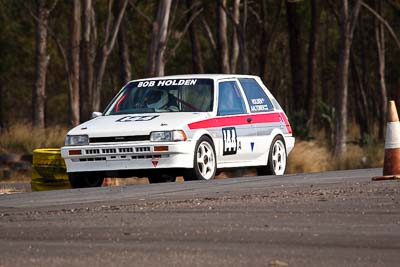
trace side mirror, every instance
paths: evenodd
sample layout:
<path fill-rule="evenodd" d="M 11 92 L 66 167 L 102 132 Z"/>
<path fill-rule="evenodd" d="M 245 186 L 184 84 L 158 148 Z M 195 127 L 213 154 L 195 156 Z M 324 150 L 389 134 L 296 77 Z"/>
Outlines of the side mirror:
<path fill-rule="evenodd" d="M 97 117 L 102 116 L 102 113 L 100 112 L 93 112 L 91 117 L 92 119 Z"/>

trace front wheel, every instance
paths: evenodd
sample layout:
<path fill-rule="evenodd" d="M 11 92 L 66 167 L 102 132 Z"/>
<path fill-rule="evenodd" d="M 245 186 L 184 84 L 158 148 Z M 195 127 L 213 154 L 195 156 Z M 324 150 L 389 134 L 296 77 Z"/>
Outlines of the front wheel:
<path fill-rule="evenodd" d="M 285 172 L 287 164 L 287 157 L 286 148 L 284 140 L 282 136 L 276 136 L 272 141 L 269 153 L 267 166 L 262 167 L 258 169 L 258 174 L 261 175 L 283 175 Z"/>
<path fill-rule="evenodd" d="M 68 175 L 70 183 L 73 189 L 74 188 L 79 188 L 96 187 L 100 187 L 103 183 L 104 179 L 105 178 L 96 174 L 88 173 L 69 173 Z"/>
<path fill-rule="evenodd" d="M 216 160 L 215 151 L 212 140 L 206 136 L 202 136 L 198 141 L 195 148 L 194 159 L 194 168 L 186 171 L 184 178 L 186 180 L 210 180 L 214 178 L 216 173 L 217 168 L 217 164 Z"/>

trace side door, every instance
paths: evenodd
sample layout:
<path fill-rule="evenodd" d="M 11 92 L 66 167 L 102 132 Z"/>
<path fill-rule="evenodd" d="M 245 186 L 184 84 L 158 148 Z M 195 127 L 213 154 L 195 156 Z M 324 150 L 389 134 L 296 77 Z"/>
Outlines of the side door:
<path fill-rule="evenodd" d="M 243 163 L 251 160 L 251 141 L 257 134 L 255 130 L 251 125 L 251 121 L 248 117 L 248 107 L 244 98 L 244 95 L 236 78 L 218 81 L 218 100 L 217 117 L 219 128 L 220 144 L 218 153 L 218 163 L 227 164 L 227 167 L 234 167 L 243 165 L 238 163 Z"/>
<path fill-rule="evenodd" d="M 267 94 L 257 81 L 253 78 L 240 78 L 239 81 L 246 96 L 250 111 L 250 116 L 253 122 L 253 127 L 256 132 L 253 142 L 253 151 L 254 159 L 258 159 L 262 161 L 267 160 L 267 156 L 266 154 L 269 150 L 270 143 L 272 140 L 271 133 L 276 128 L 281 128 L 282 124 L 281 118 L 279 114 L 275 109 Z"/>

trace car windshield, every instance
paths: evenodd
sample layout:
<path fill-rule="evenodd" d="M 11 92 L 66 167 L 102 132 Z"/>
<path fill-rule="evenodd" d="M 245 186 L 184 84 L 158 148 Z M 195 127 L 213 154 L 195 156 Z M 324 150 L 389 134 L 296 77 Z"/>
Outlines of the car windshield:
<path fill-rule="evenodd" d="M 213 104 L 213 79 L 193 79 L 189 78 L 187 79 L 148 80 L 132 82 L 126 85 L 108 106 L 104 114 L 109 115 L 138 113 L 181 112 L 208 112 L 212 110 Z"/>

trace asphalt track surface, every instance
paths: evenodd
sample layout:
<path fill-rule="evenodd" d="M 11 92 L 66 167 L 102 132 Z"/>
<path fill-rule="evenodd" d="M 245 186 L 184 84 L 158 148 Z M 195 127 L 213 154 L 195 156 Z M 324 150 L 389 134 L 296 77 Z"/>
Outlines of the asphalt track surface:
<path fill-rule="evenodd" d="M 400 266 L 400 180 L 372 182 L 371 177 L 381 174 L 381 169 L 357 170 L 295 175 L 233 178 L 203 182 L 199 181 L 163 184 L 139 184 L 126 186 L 24 193 L 0 196 L 0 266 L 364 266 Z"/>

